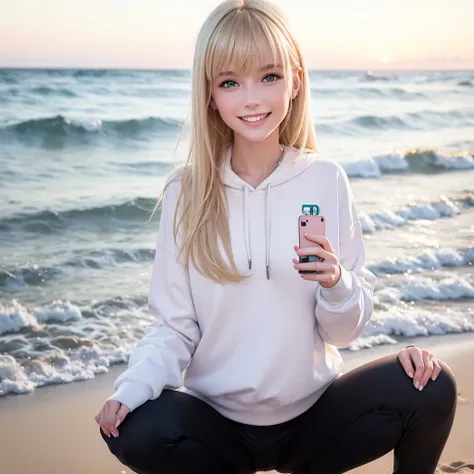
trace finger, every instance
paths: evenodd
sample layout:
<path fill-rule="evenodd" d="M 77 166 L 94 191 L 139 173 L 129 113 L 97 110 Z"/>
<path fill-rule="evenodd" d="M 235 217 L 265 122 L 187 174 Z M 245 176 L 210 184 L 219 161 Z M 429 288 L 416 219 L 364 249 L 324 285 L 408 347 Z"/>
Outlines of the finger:
<path fill-rule="evenodd" d="M 300 277 L 306 280 L 311 281 L 323 283 L 330 283 L 335 280 L 333 274 L 327 273 L 311 273 L 309 274 L 300 274 Z"/>
<path fill-rule="evenodd" d="M 99 423 L 100 426 L 105 435 L 110 438 L 110 433 L 106 426 L 105 422 L 106 420 L 103 411 L 101 411 Z"/>
<path fill-rule="evenodd" d="M 433 372 L 431 377 L 433 381 L 435 381 L 442 370 L 442 368 L 438 360 L 439 359 L 433 359 L 433 365 L 434 367 Z"/>
<path fill-rule="evenodd" d="M 335 260 L 335 258 L 336 258 L 334 254 L 328 252 L 322 248 L 318 246 L 314 246 L 310 247 L 307 247 L 301 248 L 296 252 L 300 256 L 308 256 L 315 255 L 320 257 L 324 260 L 326 260 L 330 262 Z"/>
<path fill-rule="evenodd" d="M 125 418 L 130 411 L 128 407 L 126 405 L 122 404 L 118 412 L 116 417 L 115 428 L 119 428 L 118 427 Z"/>
<path fill-rule="evenodd" d="M 323 262 L 310 262 L 300 263 L 297 261 L 295 262 L 298 262 L 294 264 L 294 268 L 298 270 L 308 270 L 320 272 L 331 272 L 331 271 L 334 267 L 334 265 L 329 263 Z"/>
<path fill-rule="evenodd" d="M 432 374 L 433 370 L 433 361 L 432 363 L 433 356 L 430 352 L 426 350 L 422 350 L 422 355 L 425 368 L 423 375 L 420 381 L 420 385 L 419 390 L 421 391 L 427 384 Z"/>
<path fill-rule="evenodd" d="M 418 389 L 420 385 L 420 381 L 423 375 L 424 371 L 424 363 L 420 348 L 410 348 L 409 353 L 414 365 L 415 369 L 413 383 L 416 389 Z"/>
<path fill-rule="evenodd" d="M 304 236 L 309 240 L 317 243 L 322 245 L 325 250 L 329 252 L 334 253 L 334 250 L 328 238 L 322 235 L 309 233 L 305 233 Z"/>
<path fill-rule="evenodd" d="M 398 358 L 402 366 L 407 374 L 410 378 L 413 378 L 414 374 L 414 368 L 412 360 L 408 352 L 403 350 L 399 353 Z"/>
<path fill-rule="evenodd" d="M 120 405 L 118 405 L 114 403 L 115 404 L 107 404 L 105 425 L 107 429 L 110 433 L 116 437 L 118 434 L 118 432 L 115 426 L 117 415 L 118 409 Z"/>

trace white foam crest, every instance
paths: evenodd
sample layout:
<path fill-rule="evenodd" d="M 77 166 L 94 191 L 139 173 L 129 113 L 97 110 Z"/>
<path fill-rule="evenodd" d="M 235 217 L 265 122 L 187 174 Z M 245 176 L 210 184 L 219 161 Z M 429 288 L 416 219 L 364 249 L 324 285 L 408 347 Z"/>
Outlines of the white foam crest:
<path fill-rule="evenodd" d="M 0 354 L 0 396 L 3 396 L 9 393 L 16 393 L 18 394 L 30 392 L 34 389 L 35 385 L 32 381 L 29 380 L 27 375 L 19 363 L 15 359 L 15 358 L 7 354 Z"/>
<path fill-rule="evenodd" d="M 72 321 L 79 321 L 82 317 L 81 310 L 76 306 L 68 302 L 64 302 L 60 300 L 55 300 L 50 304 L 44 307 L 35 310 L 35 316 L 38 321 L 43 323 L 44 322 L 56 321 L 62 323 Z"/>
<path fill-rule="evenodd" d="M 50 351 L 44 359 L 28 360 L 23 360 L 21 364 L 10 355 L 0 355 L 0 397 L 9 393 L 25 393 L 30 392 L 39 387 L 52 384 L 67 383 L 92 379 L 98 374 L 105 373 L 112 364 L 127 361 L 135 343 L 131 341 L 127 342 L 117 342 L 117 348 L 100 348 L 95 342 L 87 346 L 82 346 L 76 350 L 67 353 L 59 349 L 55 349 L 54 353 Z"/>
<path fill-rule="evenodd" d="M 415 277 L 412 275 L 409 282 L 399 287 L 394 286 L 390 287 L 385 287 L 374 292 L 374 304 L 396 304 L 402 301 L 407 301 L 411 302 L 427 300 L 438 301 L 456 301 L 462 299 L 474 298 L 474 287 L 473 283 L 474 279 L 462 276 L 448 277 L 436 282 L 433 278 L 419 277 Z"/>
<path fill-rule="evenodd" d="M 427 173 L 430 167 L 451 170 L 469 170 L 474 169 L 474 158 L 469 152 L 464 150 L 457 152 L 446 152 L 438 150 L 429 150 L 425 152 L 421 150 L 409 150 L 397 151 L 395 150 L 370 157 L 357 159 L 356 161 L 345 162 L 341 163 L 346 172 L 349 177 L 368 178 L 377 178 L 386 173 L 402 173 L 410 170 L 410 163 L 406 155 L 418 154 L 413 158 L 411 158 L 414 162 L 414 167 L 424 165 Z"/>
<path fill-rule="evenodd" d="M 459 267 L 471 264 L 474 260 L 474 249 L 468 249 L 462 250 L 450 248 L 443 248 L 441 249 L 430 249 L 420 255 L 406 258 L 391 258 L 376 264 L 370 265 L 369 269 L 377 274 L 385 273 L 388 274 L 397 274 L 409 272 L 420 272 L 427 269 L 432 270 L 439 269 L 443 267 Z"/>
<path fill-rule="evenodd" d="M 372 178 L 377 178 L 385 173 L 404 172 L 409 169 L 409 163 L 405 158 L 404 152 L 391 151 L 383 154 L 375 155 L 372 157 L 359 159 L 355 161 L 341 163 L 349 177 Z"/>
<path fill-rule="evenodd" d="M 425 278 L 418 281 L 413 281 L 401 288 L 400 293 L 400 298 L 405 301 L 435 300 L 439 301 L 452 300 L 457 300 L 467 298 L 474 298 L 474 287 L 471 281 L 466 277 L 461 277 L 457 276 L 444 279 L 438 282 L 434 282 L 431 278 Z"/>
<path fill-rule="evenodd" d="M 352 162 L 341 163 L 346 173 L 349 177 L 372 178 L 376 178 L 380 177 L 382 173 L 378 165 L 372 158 L 364 159 Z"/>
<path fill-rule="evenodd" d="M 364 337 L 362 336 L 349 346 L 348 345 L 348 349 L 352 351 L 357 351 L 363 349 L 371 348 L 380 345 L 392 344 L 396 344 L 398 342 L 393 338 L 384 334 L 380 334 L 378 335 Z"/>
<path fill-rule="evenodd" d="M 396 336 L 414 337 L 436 335 L 443 335 L 451 333 L 455 333 L 470 332 L 474 331 L 474 310 L 462 311 L 447 308 L 442 311 L 431 310 L 406 305 L 404 308 L 392 308 L 386 311 L 376 311 L 363 332 L 360 338 L 347 348 L 351 350 L 358 350 L 378 344 L 394 343 Z"/>
<path fill-rule="evenodd" d="M 33 327 L 38 326 L 38 322 L 34 315 L 33 315 L 15 299 L 8 305 L 0 304 L 0 335 L 9 332 L 16 332 L 25 327 Z"/>
<path fill-rule="evenodd" d="M 391 229 L 407 225 L 409 221 L 422 219 L 427 220 L 435 220 L 444 217 L 452 217 L 460 213 L 461 209 L 459 205 L 456 201 L 445 196 L 441 196 L 436 200 L 424 200 L 412 202 L 397 210 L 382 210 L 371 213 L 367 213 L 361 212 L 359 216 L 363 233 L 373 233 L 378 230 L 387 229 Z M 462 196 L 459 198 L 466 202 L 473 197 L 471 196 L 467 198 Z"/>
<path fill-rule="evenodd" d="M 74 120 L 65 119 L 70 121 L 69 122 L 69 123 L 73 123 L 84 128 L 85 130 L 89 132 L 93 132 L 97 131 L 101 129 L 103 125 L 103 123 L 101 119 L 79 120 L 80 119 Z"/>

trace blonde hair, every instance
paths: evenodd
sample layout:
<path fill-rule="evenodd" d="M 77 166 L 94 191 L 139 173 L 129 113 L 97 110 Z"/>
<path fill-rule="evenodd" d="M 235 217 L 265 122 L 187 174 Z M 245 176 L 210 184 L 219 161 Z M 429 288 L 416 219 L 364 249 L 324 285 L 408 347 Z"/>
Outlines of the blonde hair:
<path fill-rule="evenodd" d="M 240 67 L 239 73 L 244 74 L 263 66 L 265 46 L 270 45 L 276 64 L 282 64 L 286 78 L 289 71 L 294 72 L 301 68 L 302 76 L 299 93 L 290 103 L 288 113 L 280 126 L 279 137 L 281 144 L 301 150 L 308 149 L 317 151 L 316 137 L 311 115 L 309 81 L 299 45 L 289 31 L 285 17 L 278 7 L 265 0 L 226 0 L 216 7 L 207 18 L 199 31 L 195 47 L 192 74 L 192 98 L 189 147 L 186 162 L 176 168 L 167 181 L 159 197 L 156 209 L 162 202 L 167 188 L 174 180 L 173 175 L 182 181 L 173 221 L 175 245 L 179 231 L 182 238 L 179 256 L 184 255 L 184 267 L 188 272 L 190 259 L 198 272 L 218 283 L 227 282 L 238 282 L 248 277 L 239 273 L 232 254 L 226 194 L 219 170 L 226 149 L 233 143 L 233 132 L 210 106 L 212 81 L 231 64 Z M 219 238 L 228 260 L 228 264 L 219 248 Z"/>

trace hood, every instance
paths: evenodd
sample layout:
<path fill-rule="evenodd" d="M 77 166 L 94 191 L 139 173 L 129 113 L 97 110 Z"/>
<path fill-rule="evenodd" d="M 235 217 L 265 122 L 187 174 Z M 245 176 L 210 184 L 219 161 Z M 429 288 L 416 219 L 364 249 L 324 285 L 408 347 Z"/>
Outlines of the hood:
<path fill-rule="evenodd" d="M 271 193 L 272 187 L 283 185 L 305 171 L 314 161 L 314 151 L 310 150 L 306 150 L 301 151 L 297 149 L 281 145 L 284 150 L 284 155 L 278 167 L 263 181 L 255 188 L 245 181 L 232 170 L 230 162 L 232 151 L 232 144 L 226 151 L 223 157 L 220 168 L 221 178 L 225 186 L 236 189 L 241 191 L 242 195 L 243 225 L 243 232 L 249 268 L 250 271 L 252 267 L 251 234 L 250 229 L 250 221 L 248 213 L 248 197 L 249 193 L 261 192 L 266 194 L 265 219 L 265 258 L 266 276 L 269 281 L 270 278 L 271 261 L 270 248 L 272 219 L 271 204 Z"/>

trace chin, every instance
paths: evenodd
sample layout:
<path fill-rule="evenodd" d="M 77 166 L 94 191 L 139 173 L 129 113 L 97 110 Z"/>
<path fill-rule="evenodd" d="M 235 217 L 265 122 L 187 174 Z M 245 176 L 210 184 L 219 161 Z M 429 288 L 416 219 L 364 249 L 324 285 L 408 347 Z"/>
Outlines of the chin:
<path fill-rule="evenodd" d="M 245 140 L 251 143 L 261 143 L 268 139 L 271 135 L 271 133 L 263 134 L 256 135 L 244 134 L 234 131 L 234 136 L 239 136 L 240 138 Z"/>
<path fill-rule="evenodd" d="M 272 127 L 266 126 L 265 128 L 259 129 L 250 130 L 246 129 L 242 130 L 242 127 L 233 128 L 234 135 L 237 135 L 242 138 L 250 142 L 255 143 L 260 143 L 264 141 L 270 137 L 275 131 L 279 127 Z"/>

